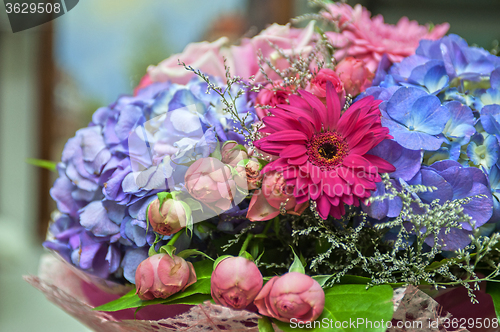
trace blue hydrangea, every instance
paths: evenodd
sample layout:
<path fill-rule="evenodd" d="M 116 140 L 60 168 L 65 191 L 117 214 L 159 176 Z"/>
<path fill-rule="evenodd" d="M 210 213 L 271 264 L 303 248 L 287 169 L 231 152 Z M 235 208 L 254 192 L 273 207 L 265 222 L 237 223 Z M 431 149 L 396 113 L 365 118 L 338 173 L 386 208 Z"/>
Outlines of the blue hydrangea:
<path fill-rule="evenodd" d="M 381 101 L 382 124 L 390 129 L 390 133 L 400 148 L 390 147 L 398 152 L 401 148 L 421 153 L 423 157 L 418 161 L 408 153 L 402 154 L 409 174 L 390 175 L 393 186 L 398 189 L 405 183 L 439 187 L 438 192 L 418 194 L 421 200 L 429 204 L 434 198 L 449 200 L 483 194 L 487 196 L 483 201 L 475 199 L 464 210 L 474 219 L 476 227 L 500 223 L 500 197 L 498 193 L 500 180 L 498 164 L 500 144 L 500 58 L 480 48 L 468 46 L 465 40 L 455 35 L 450 35 L 435 41 L 422 40 L 415 54 L 390 67 L 387 61 L 382 60 L 374 79 L 374 85 L 366 90 L 358 99 L 370 94 Z M 372 217 L 379 220 L 385 220 L 399 214 L 400 201 L 396 200 L 376 202 L 363 209 Z M 449 234 L 440 234 L 440 238 L 447 244 L 446 251 L 462 248 L 469 243 L 470 226 L 462 225 L 464 230 L 453 229 Z M 386 189 L 380 184 L 372 196 L 384 195 Z M 382 158 L 389 157 L 390 152 L 381 150 L 374 152 Z M 410 168 L 409 163 L 416 163 Z"/>

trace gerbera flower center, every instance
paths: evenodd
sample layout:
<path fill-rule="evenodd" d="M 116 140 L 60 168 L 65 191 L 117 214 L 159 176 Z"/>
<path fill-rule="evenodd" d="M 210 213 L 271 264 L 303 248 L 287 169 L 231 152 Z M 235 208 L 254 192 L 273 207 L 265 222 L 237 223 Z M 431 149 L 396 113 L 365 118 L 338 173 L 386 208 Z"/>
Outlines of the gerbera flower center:
<path fill-rule="evenodd" d="M 319 167 L 326 169 L 331 169 L 335 168 L 341 164 L 344 158 L 349 152 L 348 144 L 342 135 L 336 132 L 325 132 L 314 135 L 309 141 L 307 145 L 307 152 L 310 162 Z"/>

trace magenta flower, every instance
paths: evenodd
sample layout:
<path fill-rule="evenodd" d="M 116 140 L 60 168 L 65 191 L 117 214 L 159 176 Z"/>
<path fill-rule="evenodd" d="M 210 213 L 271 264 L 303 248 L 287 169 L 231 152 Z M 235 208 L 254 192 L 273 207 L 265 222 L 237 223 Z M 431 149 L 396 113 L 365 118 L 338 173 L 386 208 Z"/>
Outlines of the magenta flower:
<path fill-rule="evenodd" d="M 274 277 L 266 283 L 253 302 L 257 307 L 260 314 L 271 317 L 284 322 L 288 322 L 293 318 L 304 323 L 316 320 L 321 314 L 324 308 L 325 296 L 324 292 L 319 283 L 307 275 L 297 272 L 289 272 L 280 277 Z"/>
<path fill-rule="evenodd" d="M 274 107 L 279 104 L 283 104 L 287 103 L 288 96 L 292 93 L 290 87 L 284 86 L 281 81 L 278 81 L 273 84 L 269 83 L 258 93 L 255 102 L 256 105 L 261 105 L 270 106 Z M 268 110 L 260 107 L 255 108 L 257 116 L 260 120 L 268 114 Z"/>
<path fill-rule="evenodd" d="M 431 29 L 427 26 L 421 26 L 415 21 L 411 21 L 406 17 L 401 18 L 396 25 L 386 24 L 382 16 L 378 15 L 371 19 L 369 11 L 358 4 L 353 8 L 346 4 L 337 3 L 329 5 L 329 13 L 323 13 L 327 18 L 339 20 L 341 32 L 326 32 L 333 45 L 339 49 L 334 55 L 338 62 L 348 56 L 365 61 L 370 71 L 375 72 L 383 55 L 386 54 L 391 62 L 399 62 L 404 58 L 414 54 L 420 40 L 425 39 L 435 40 L 444 36 L 449 28 L 449 23 L 438 24 Z"/>
<path fill-rule="evenodd" d="M 186 262 L 183 258 L 166 254 L 156 254 L 141 262 L 137 268 L 135 276 L 136 292 L 140 299 L 145 300 L 151 300 L 155 298 L 166 298 L 180 291 L 182 291 L 197 281 L 195 271 L 193 266 L 190 262 Z"/>
<path fill-rule="evenodd" d="M 228 307 L 239 310 L 244 309 L 251 304 L 262 288 L 263 284 L 263 277 L 255 263 L 243 257 L 228 257 L 219 262 L 212 274 L 211 279 L 211 291 L 212 297 L 216 303 Z"/>
<path fill-rule="evenodd" d="M 256 147 L 265 152 L 279 156 L 277 160 L 270 163 L 263 169 L 264 173 L 276 170 L 282 173 L 288 184 L 294 188 L 293 193 L 299 205 L 310 199 L 316 202 L 319 214 L 324 220 L 330 215 L 338 219 L 345 214 L 344 204 L 358 206 L 360 201 L 370 197 L 371 191 L 376 189 L 376 183 L 381 181 L 380 173 L 389 173 L 395 171 L 394 167 L 382 158 L 367 153 L 386 138 L 393 138 L 388 134 L 389 130 L 381 125 L 379 105 L 380 101 L 375 100 L 370 96 L 357 101 L 341 115 L 341 108 L 339 98 L 333 86 L 328 83 L 326 93 L 326 106 L 317 98 L 305 91 L 301 91 L 302 98 L 294 95 L 290 95 L 290 105 L 281 105 L 269 111 L 274 115 L 263 118 L 266 127 L 260 130 L 266 136 L 255 142 Z"/>

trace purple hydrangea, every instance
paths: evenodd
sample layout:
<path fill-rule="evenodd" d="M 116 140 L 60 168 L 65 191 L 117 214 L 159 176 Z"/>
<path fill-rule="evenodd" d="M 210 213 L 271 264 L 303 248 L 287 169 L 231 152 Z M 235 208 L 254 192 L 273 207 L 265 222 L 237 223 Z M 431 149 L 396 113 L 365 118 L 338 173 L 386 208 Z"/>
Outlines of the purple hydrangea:
<path fill-rule="evenodd" d="M 126 279 L 133 284 L 136 266 L 146 258 L 149 247 L 155 240 L 154 231 L 147 227 L 146 209 L 158 192 L 169 190 L 184 190 L 183 184 L 187 161 L 208 156 L 215 150 L 217 143 L 232 139 L 244 143 L 244 138 L 230 129 L 236 125 L 227 113 L 222 113 L 222 102 L 216 93 L 206 93 L 206 84 L 195 78 L 186 85 L 155 83 L 138 91 L 137 96 L 122 96 L 114 103 L 95 112 L 88 127 L 81 129 L 66 143 L 61 161 L 58 165 L 59 177 L 51 190 L 51 195 L 56 202 L 60 214 L 51 226 L 52 239 L 45 242 L 46 247 L 56 251 L 69 262 L 88 272 L 104 278 Z M 253 95 L 249 93 L 238 99 L 238 111 L 242 113 L 251 112 L 246 119 L 250 124 L 255 118 L 253 108 Z"/>

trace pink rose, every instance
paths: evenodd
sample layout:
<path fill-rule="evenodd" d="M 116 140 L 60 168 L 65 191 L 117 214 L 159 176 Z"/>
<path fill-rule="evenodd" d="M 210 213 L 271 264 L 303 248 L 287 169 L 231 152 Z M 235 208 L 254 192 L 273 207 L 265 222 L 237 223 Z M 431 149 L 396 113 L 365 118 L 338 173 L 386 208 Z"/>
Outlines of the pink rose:
<path fill-rule="evenodd" d="M 352 95 L 350 96 L 355 96 L 364 91 L 370 86 L 374 75 L 365 65 L 364 61 L 356 59 L 352 57 L 347 57 L 338 63 L 336 67 L 335 66 L 335 71 L 339 77 L 343 82 L 346 93 Z"/>
<path fill-rule="evenodd" d="M 335 52 L 334 57 L 339 61 L 349 56 L 364 61 L 371 72 L 375 72 L 384 53 L 386 54 L 391 62 L 399 62 L 404 58 L 413 54 L 422 39 L 436 40 L 444 36 L 450 27 L 448 23 L 436 25 L 430 30 L 428 25 L 422 27 L 415 21 L 411 21 L 406 17 L 401 18 L 396 25 L 385 24 L 381 15 L 370 18 L 370 11 L 358 4 L 353 8 L 347 4 L 335 3 L 328 6 L 329 11 L 322 14 L 329 19 L 338 20 L 341 32 L 325 32 L 334 47 L 340 49 Z"/>
<path fill-rule="evenodd" d="M 195 271 L 193 266 L 190 262 L 186 262 L 183 258 L 166 254 L 156 254 L 141 262 L 137 268 L 135 276 L 136 289 L 136 293 L 141 300 L 152 300 L 155 298 L 166 298 L 180 291 L 182 291 L 197 281 Z"/>
<path fill-rule="evenodd" d="M 167 199 L 160 207 L 160 202 L 157 198 L 148 206 L 148 219 L 154 231 L 163 235 L 171 235 L 179 231 L 186 226 L 187 221 L 186 212 L 186 206 L 183 202 L 172 199 Z"/>
<path fill-rule="evenodd" d="M 290 89 L 282 86 L 280 82 L 276 82 L 274 86 L 270 83 L 265 86 L 262 90 L 260 90 L 256 98 L 255 105 L 264 105 L 274 107 L 280 104 L 288 104 L 288 98 L 291 93 Z M 269 111 L 270 110 L 259 107 L 255 107 L 256 113 L 260 120 L 264 117 L 268 115 Z"/>
<path fill-rule="evenodd" d="M 150 76 L 146 73 L 141 79 L 138 86 L 134 89 L 134 96 L 137 96 L 138 92 L 142 89 L 148 86 L 153 83 Z"/>
<path fill-rule="evenodd" d="M 240 46 L 232 46 L 230 52 L 232 54 L 231 61 L 227 64 L 234 69 L 234 74 L 246 78 L 255 75 L 256 82 L 264 82 L 266 81 L 259 69 L 259 62 L 258 58 L 259 50 L 265 58 L 269 59 L 274 66 L 281 70 L 288 68 L 289 64 L 276 50 L 270 43 L 278 47 L 283 50 L 285 54 L 290 55 L 307 56 L 313 49 L 312 44 L 313 40 L 316 36 L 314 30 L 314 22 L 311 22 L 303 29 L 290 28 L 290 24 L 284 25 L 273 24 L 251 39 L 243 39 Z M 271 79 L 276 80 L 281 78 L 265 64 L 264 69 Z"/>
<path fill-rule="evenodd" d="M 326 99 L 326 86 L 328 82 L 331 82 L 340 99 L 342 106 L 345 102 L 345 93 L 344 86 L 341 80 L 336 73 L 332 69 L 326 68 L 322 68 L 315 76 L 310 82 L 306 90 L 321 99 Z"/>
<path fill-rule="evenodd" d="M 324 308 L 325 299 L 325 295 L 323 290 L 317 281 L 306 275 L 298 272 L 289 272 L 280 277 L 274 277 L 266 283 L 253 302 L 257 307 L 260 314 L 274 318 L 284 322 L 289 322 L 293 318 L 297 319 L 297 322 L 307 323 L 316 320 L 321 314 Z"/>
<path fill-rule="evenodd" d="M 209 157 L 199 159 L 192 164 L 188 169 L 185 175 L 185 184 L 188 191 L 194 198 L 198 200 L 217 213 L 220 213 L 229 209 L 238 202 L 232 202 L 237 191 L 235 182 L 233 178 L 229 167 L 216 158 Z"/>
<path fill-rule="evenodd" d="M 150 66 L 148 69 L 148 74 L 152 82 L 160 82 L 169 81 L 180 84 L 187 84 L 194 74 L 186 70 L 183 65 L 179 65 L 179 61 L 191 66 L 207 74 L 224 78 L 225 74 L 224 62 L 222 49 L 224 45 L 228 43 L 228 39 L 223 37 L 212 43 L 206 41 L 197 43 L 191 43 L 186 46 L 182 53 L 173 55 L 161 62 L 156 66 Z"/>
<path fill-rule="evenodd" d="M 212 297 L 216 303 L 228 307 L 239 310 L 244 309 L 253 301 L 262 288 L 263 284 L 263 279 L 262 275 L 254 262 L 242 257 L 228 257 L 219 262 L 212 274 L 211 279 L 211 291 Z"/>
<path fill-rule="evenodd" d="M 275 171 L 271 171 L 264 174 L 264 177 L 261 190 L 254 192 L 250 202 L 247 214 L 247 218 L 252 221 L 262 221 L 269 220 L 279 215 L 282 208 L 289 214 L 296 215 L 301 215 L 308 206 L 309 202 L 302 203 L 297 205 L 295 198 L 293 195 L 293 188 L 287 185 L 282 173 Z"/>
<path fill-rule="evenodd" d="M 150 66 L 147 71 L 151 82 L 161 82 L 170 81 L 174 83 L 186 84 L 194 74 L 178 64 L 178 60 L 209 75 L 217 76 L 225 80 L 224 57 L 233 76 L 239 76 L 247 81 L 251 76 L 255 76 L 256 82 L 265 82 L 264 76 L 260 73 L 258 55 L 259 51 L 275 65 L 280 71 L 290 66 L 269 43 L 270 42 L 281 48 L 287 55 L 295 54 L 304 57 L 312 51 L 312 43 L 315 36 L 314 25 L 312 21 L 305 29 L 294 29 L 287 25 L 283 26 L 275 24 L 264 30 L 258 35 L 252 38 L 243 39 L 239 46 L 228 46 L 228 39 L 224 37 L 212 43 L 206 42 L 192 43 L 187 46 L 182 53 L 173 55 L 156 66 Z M 280 77 L 266 65 L 265 72 L 274 80 Z"/>

